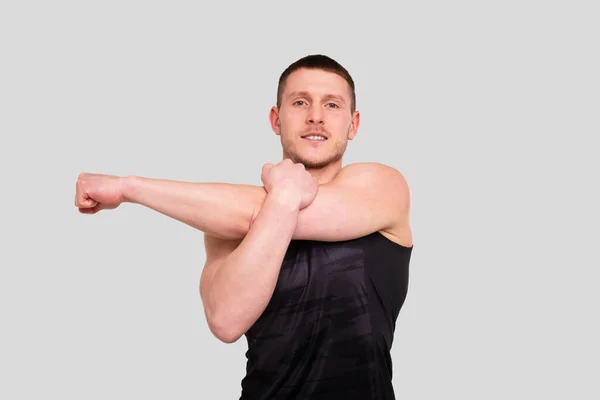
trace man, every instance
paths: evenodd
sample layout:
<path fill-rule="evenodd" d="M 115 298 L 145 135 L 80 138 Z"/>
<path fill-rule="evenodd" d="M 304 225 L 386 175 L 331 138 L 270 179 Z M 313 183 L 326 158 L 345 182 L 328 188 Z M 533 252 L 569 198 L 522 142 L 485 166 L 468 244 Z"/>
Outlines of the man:
<path fill-rule="evenodd" d="M 261 177 L 264 186 L 217 183 L 193 183 L 135 177 L 120 177 L 92 174 L 81 174 L 76 185 L 76 205 L 82 213 L 91 214 L 129 202 L 143 205 L 205 232 L 206 261 L 200 281 L 200 292 L 208 325 L 212 333 L 223 342 L 230 343 L 245 335 L 248 342 L 247 373 L 242 382 L 242 399 L 394 399 L 390 353 L 396 320 L 407 293 L 409 263 L 413 246 L 409 219 L 410 197 L 408 185 L 401 173 L 391 167 L 372 162 L 351 164 L 342 168 L 342 158 L 348 143 L 357 133 L 360 117 L 356 107 L 354 83 L 349 73 L 338 63 L 325 55 L 311 55 L 298 60 L 287 68 L 280 77 L 276 105 L 270 110 L 270 122 L 283 147 L 283 161 L 276 165 L 264 164 Z"/>

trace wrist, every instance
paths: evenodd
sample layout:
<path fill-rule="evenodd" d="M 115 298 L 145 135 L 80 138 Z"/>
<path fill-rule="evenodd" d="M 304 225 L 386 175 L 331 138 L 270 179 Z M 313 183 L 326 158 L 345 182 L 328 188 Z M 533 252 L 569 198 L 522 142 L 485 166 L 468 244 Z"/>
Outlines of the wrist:
<path fill-rule="evenodd" d="M 135 203 L 135 195 L 136 189 L 139 179 L 138 177 L 134 176 L 126 176 L 120 178 L 121 191 L 122 197 L 124 203 Z"/>

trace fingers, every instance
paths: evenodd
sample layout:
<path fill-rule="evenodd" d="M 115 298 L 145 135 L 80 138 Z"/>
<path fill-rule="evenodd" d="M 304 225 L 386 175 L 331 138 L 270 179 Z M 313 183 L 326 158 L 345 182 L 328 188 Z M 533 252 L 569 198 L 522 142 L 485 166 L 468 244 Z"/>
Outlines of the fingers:
<path fill-rule="evenodd" d="M 92 199 L 86 197 L 82 194 L 81 193 L 77 193 L 75 199 L 75 206 L 81 208 L 90 208 L 95 207 L 98 203 Z"/>
<path fill-rule="evenodd" d="M 270 163 L 265 163 L 262 168 L 261 176 L 261 180 L 266 187 L 268 181 L 267 178 L 269 175 L 270 170 L 272 169 L 274 165 Z"/>
<path fill-rule="evenodd" d="M 285 158 L 276 165 L 279 166 L 285 165 L 292 166 L 296 166 L 299 168 L 305 168 L 303 164 L 301 163 L 294 163 L 291 159 L 287 158 Z M 271 163 L 265 163 L 263 166 L 263 172 L 264 172 L 268 173 L 275 165 Z"/>
<path fill-rule="evenodd" d="M 274 164 L 270 163 L 265 163 L 262 168 L 262 173 L 264 174 L 268 174 L 268 173 L 274 166 Z"/>
<path fill-rule="evenodd" d="M 97 202 L 94 206 L 86 208 L 87 207 L 79 207 L 79 212 L 83 214 L 95 214 L 103 210 L 110 210 L 116 208 L 116 206 L 109 206 L 104 204 L 98 203 Z"/>
<path fill-rule="evenodd" d="M 294 163 L 290 158 L 286 158 L 276 164 L 268 163 L 263 164 L 261 178 L 266 190 L 268 191 L 272 181 L 276 181 L 282 176 L 287 176 L 289 179 L 293 176 L 297 176 L 298 172 L 296 171 L 301 171 L 305 173 L 306 169 L 303 163 Z"/>
<path fill-rule="evenodd" d="M 95 207 L 98 203 L 94 200 L 89 197 L 88 196 L 84 187 L 83 180 L 87 174 L 80 174 L 80 175 L 76 183 L 75 206 L 81 208 L 90 208 Z"/>
<path fill-rule="evenodd" d="M 75 202 L 75 206 L 78 207 L 80 212 L 86 214 L 93 214 L 97 213 L 100 209 L 100 204 L 89 196 L 86 187 L 86 179 L 92 178 L 96 175 L 87 173 L 81 173 L 78 178 L 76 185 Z"/>

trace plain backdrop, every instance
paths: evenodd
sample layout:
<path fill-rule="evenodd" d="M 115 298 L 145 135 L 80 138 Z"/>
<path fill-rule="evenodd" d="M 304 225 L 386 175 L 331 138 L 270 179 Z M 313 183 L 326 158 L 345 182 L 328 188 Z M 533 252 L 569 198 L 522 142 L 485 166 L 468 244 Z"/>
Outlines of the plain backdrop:
<path fill-rule="evenodd" d="M 129 204 L 94 216 L 80 215 L 73 204 L 77 175 L 89 172 L 180 180 L 260 184 L 261 164 L 281 160 L 281 144 L 268 125 L 268 111 L 275 101 L 277 78 L 290 63 L 308 54 L 327 54 L 346 66 L 356 81 L 357 105 L 362 117 L 358 135 L 350 144 L 343 162 L 377 161 L 401 170 L 411 187 L 414 242 L 409 294 L 399 317 L 392 351 L 396 396 L 400 399 L 600 399 L 599 332 L 598 192 L 600 115 L 599 6 L 593 1 L 561 1 L 277 2 L 120 1 L 94 2 L 70 1 L 6 1 L 0 7 L 0 186 L 1 190 L 0 315 L 0 399 L 237 399 L 245 369 L 246 338 L 227 346 L 209 334 L 197 288 L 205 257 L 202 232 L 143 207 Z"/>

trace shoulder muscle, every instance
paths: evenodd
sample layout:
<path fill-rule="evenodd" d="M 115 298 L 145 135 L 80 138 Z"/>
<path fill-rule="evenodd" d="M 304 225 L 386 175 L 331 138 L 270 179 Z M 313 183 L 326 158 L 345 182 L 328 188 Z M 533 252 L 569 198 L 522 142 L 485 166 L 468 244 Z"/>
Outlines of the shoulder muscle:
<path fill-rule="evenodd" d="M 397 170 L 384 164 L 372 162 L 350 164 L 341 169 L 337 176 L 331 181 L 319 187 L 319 192 L 313 203 L 301 211 L 295 238 L 331 241 L 344 240 L 356 238 L 378 231 L 394 231 L 406 216 L 410 206 L 410 195 L 408 185 L 403 175 Z"/>

